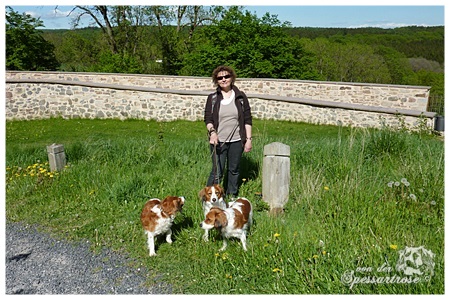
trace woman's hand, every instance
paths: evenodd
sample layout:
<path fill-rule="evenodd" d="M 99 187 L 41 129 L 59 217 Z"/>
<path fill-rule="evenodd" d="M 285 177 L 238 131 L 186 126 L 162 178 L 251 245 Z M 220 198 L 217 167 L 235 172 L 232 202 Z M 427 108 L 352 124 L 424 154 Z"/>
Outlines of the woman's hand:
<path fill-rule="evenodd" d="M 218 144 L 218 136 L 216 132 L 212 132 L 210 135 L 210 144 L 214 145 Z"/>
<path fill-rule="evenodd" d="M 247 139 L 244 147 L 244 152 L 250 152 L 252 149 L 252 141 L 251 139 Z"/>

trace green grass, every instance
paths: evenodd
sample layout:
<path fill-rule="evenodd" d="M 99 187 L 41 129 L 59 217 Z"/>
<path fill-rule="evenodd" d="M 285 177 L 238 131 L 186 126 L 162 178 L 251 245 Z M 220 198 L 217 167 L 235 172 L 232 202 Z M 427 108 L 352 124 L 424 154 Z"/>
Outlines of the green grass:
<path fill-rule="evenodd" d="M 38 224 L 50 232 L 71 240 L 90 239 L 94 251 L 102 247 L 108 247 L 129 255 L 156 275 L 160 274 L 173 285 L 176 293 L 197 294 L 444 294 L 444 144 L 436 137 L 386 130 L 359 129 L 286 122 L 254 120 L 253 151 L 244 155 L 242 163 L 242 185 L 239 194 L 251 200 L 255 209 L 253 226 L 248 237 L 248 252 L 243 252 L 238 240 L 232 241 L 224 253 L 218 253 L 223 241 L 217 233 L 212 233 L 208 244 L 202 241 L 203 230 L 198 226 L 203 217 L 198 192 L 205 184 L 210 168 L 210 159 L 204 124 L 200 122 L 179 121 L 166 123 L 138 120 L 66 120 L 57 118 L 48 120 L 6 122 L 6 216 L 8 221 Z M 283 142 L 291 147 L 291 172 L 290 199 L 281 217 L 269 217 L 266 205 L 260 200 L 262 171 L 263 147 L 272 142 Z M 172 246 L 161 239 L 157 242 L 157 257 L 149 257 L 139 217 L 143 205 L 150 196 L 162 198 L 169 194 L 186 196 L 185 211 L 175 219 Z M 362 283 L 349 287 L 340 278 L 353 270 L 355 277 L 407 276 L 395 270 L 400 251 L 406 247 L 423 246 L 434 253 L 434 273 L 429 281 L 411 284 L 392 283 L 384 284 Z M 68 162 L 67 168 L 59 173 L 48 172 L 46 146 L 53 143 L 64 144 Z M 405 177 L 410 185 L 389 186 L 389 181 L 399 182 Z M 376 270 L 386 263 L 392 268 L 387 274 Z"/>

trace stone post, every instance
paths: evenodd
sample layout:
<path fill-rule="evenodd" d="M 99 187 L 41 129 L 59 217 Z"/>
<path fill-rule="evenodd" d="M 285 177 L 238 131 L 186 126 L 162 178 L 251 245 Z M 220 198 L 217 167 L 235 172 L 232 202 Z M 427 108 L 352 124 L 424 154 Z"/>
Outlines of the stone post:
<path fill-rule="evenodd" d="M 66 159 L 64 150 L 64 146 L 61 144 L 54 144 L 47 146 L 47 150 L 50 168 L 51 171 L 60 171 L 65 167 L 66 163 Z"/>
<path fill-rule="evenodd" d="M 275 215 L 282 213 L 284 205 L 287 203 L 289 196 L 290 174 L 290 146 L 278 142 L 274 142 L 265 146 L 264 149 L 263 168 L 262 173 L 263 178 L 262 185 L 262 193 L 263 201 L 267 202 L 270 206 L 270 214 Z"/>

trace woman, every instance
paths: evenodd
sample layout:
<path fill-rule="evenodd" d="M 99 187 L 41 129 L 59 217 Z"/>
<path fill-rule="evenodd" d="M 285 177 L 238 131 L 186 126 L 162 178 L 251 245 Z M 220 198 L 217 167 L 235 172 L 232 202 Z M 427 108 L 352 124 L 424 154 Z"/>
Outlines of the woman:
<path fill-rule="evenodd" d="M 225 163 L 227 163 L 228 179 L 226 187 L 226 196 L 236 197 L 238 193 L 239 168 L 241 157 L 243 152 L 250 152 L 252 148 L 252 119 L 250 106 L 247 96 L 234 85 L 236 74 L 232 68 L 227 66 L 219 66 L 213 71 L 212 78 L 213 83 L 217 86 L 217 90 L 208 96 L 206 103 L 204 115 L 204 119 L 209 136 L 209 140 L 212 159 L 212 170 L 207 182 L 207 186 L 220 183 L 224 175 Z"/>

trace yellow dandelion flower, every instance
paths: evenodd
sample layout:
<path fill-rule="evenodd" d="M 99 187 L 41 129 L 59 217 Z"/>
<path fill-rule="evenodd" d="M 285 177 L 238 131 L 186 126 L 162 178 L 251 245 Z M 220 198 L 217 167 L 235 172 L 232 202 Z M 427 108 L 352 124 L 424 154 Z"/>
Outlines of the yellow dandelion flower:
<path fill-rule="evenodd" d="M 274 236 L 276 238 L 280 237 L 282 235 L 278 233 L 275 233 Z"/>
<path fill-rule="evenodd" d="M 316 259 L 320 256 L 317 255 L 313 255 L 313 258 Z"/>
<path fill-rule="evenodd" d="M 398 246 L 393 244 L 391 244 L 390 247 L 390 249 L 395 250 L 397 250 Z"/>
<path fill-rule="evenodd" d="M 330 189 L 327 185 L 326 187 L 325 185 L 324 190 L 328 191 Z"/>
<path fill-rule="evenodd" d="M 275 273 L 278 272 L 282 272 L 282 270 L 278 268 L 275 268 L 271 271 Z"/>
<path fill-rule="evenodd" d="M 246 178 L 242 178 L 242 181 L 245 182 L 248 180 Z"/>
<path fill-rule="evenodd" d="M 219 253 L 215 253 L 215 256 L 218 257 L 221 255 Z"/>
<path fill-rule="evenodd" d="M 326 255 L 327 252 L 324 250 L 322 252 L 323 255 Z"/>
<path fill-rule="evenodd" d="M 226 278 L 228 279 L 232 279 L 232 275 L 228 274 L 226 274 Z"/>

